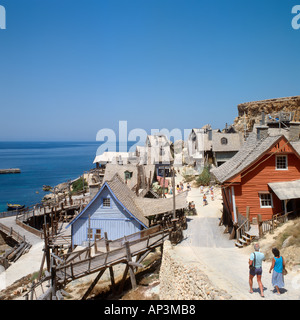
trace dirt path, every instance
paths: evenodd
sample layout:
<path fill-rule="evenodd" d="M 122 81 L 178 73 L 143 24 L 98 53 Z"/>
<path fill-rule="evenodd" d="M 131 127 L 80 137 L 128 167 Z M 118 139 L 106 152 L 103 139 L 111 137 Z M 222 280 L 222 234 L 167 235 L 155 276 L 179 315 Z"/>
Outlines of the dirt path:
<path fill-rule="evenodd" d="M 214 284 L 221 289 L 225 290 L 231 295 L 233 299 L 244 300 L 261 300 L 256 279 L 254 279 L 253 294 L 249 294 L 248 275 L 248 261 L 251 248 L 240 249 L 234 246 L 234 240 L 229 240 L 229 235 L 224 233 L 224 227 L 219 225 L 219 220 L 221 216 L 220 209 L 222 205 L 220 190 L 215 190 L 215 200 L 211 201 L 208 195 L 208 205 L 203 208 L 202 197 L 198 188 L 192 188 L 188 197 L 188 201 L 194 201 L 197 209 L 197 216 L 191 216 L 188 222 L 188 228 L 185 232 L 185 240 L 180 244 L 176 246 L 176 249 L 183 257 L 189 255 L 189 260 L 191 260 L 191 256 L 202 265 L 203 270 Z M 270 263 L 266 261 L 263 266 L 263 271 L 262 280 L 264 287 L 265 300 L 292 300 L 300 298 L 300 278 L 299 273 L 289 273 L 285 280 L 285 287 L 282 291 L 281 296 L 277 296 L 271 283 L 271 274 L 269 273 Z M 176 177 L 181 182 L 181 176 Z"/>

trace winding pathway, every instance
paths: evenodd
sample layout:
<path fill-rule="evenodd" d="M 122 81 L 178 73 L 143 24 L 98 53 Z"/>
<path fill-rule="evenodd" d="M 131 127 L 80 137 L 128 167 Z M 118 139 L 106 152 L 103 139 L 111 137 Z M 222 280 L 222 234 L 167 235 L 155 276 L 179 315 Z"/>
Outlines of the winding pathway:
<path fill-rule="evenodd" d="M 185 238 L 180 244 L 175 247 L 175 250 L 189 261 L 193 260 L 198 261 L 202 268 L 214 285 L 226 291 L 236 300 L 262 300 L 255 277 L 253 287 L 254 293 L 250 295 L 248 282 L 249 272 L 248 266 L 249 254 L 249 250 L 236 248 L 234 244 L 235 240 L 229 240 L 229 234 L 224 234 L 224 226 L 219 226 L 221 215 L 222 200 L 219 191 L 215 196 L 215 200 L 211 201 L 208 195 L 208 205 L 203 208 L 202 197 L 198 188 L 192 188 L 188 197 L 188 201 L 194 201 L 197 209 L 197 216 L 189 216 L 188 227 L 184 234 Z M 263 269 L 262 282 L 264 286 L 264 294 L 266 300 L 296 300 L 300 299 L 300 273 L 289 273 L 286 277 L 285 282 L 285 286 L 280 296 L 276 295 L 273 287 L 271 283 L 271 275 L 269 272 L 271 262 L 264 262 Z M 180 181 L 181 177 L 176 177 Z"/>

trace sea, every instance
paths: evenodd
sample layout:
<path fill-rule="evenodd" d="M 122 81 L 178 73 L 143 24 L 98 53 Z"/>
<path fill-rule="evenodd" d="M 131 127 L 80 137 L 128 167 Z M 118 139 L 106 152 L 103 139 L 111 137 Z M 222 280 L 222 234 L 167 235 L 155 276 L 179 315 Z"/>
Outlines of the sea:
<path fill-rule="evenodd" d="M 63 142 L 0 142 L 0 169 L 19 168 L 22 173 L 14 174 L 0 174 L 0 212 L 7 211 L 7 203 L 19 204 L 29 206 L 39 203 L 47 192 L 43 191 L 43 185 L 55 186 L 61 183 L 78 178 L 85 172 L 96 167 L 93 163 L 95 156 L 99 154 L 98 148 L 101 146 L 101 142 Z M 132 144 L 128 143 L 128 151 Z M 116 150 L 118 151 L 120 146 L 117 144 Z"/>

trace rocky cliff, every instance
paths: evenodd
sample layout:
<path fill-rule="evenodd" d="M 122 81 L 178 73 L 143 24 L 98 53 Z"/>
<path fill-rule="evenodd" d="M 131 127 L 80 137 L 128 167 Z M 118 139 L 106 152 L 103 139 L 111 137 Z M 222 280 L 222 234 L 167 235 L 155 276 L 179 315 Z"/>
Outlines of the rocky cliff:
<path fill-rule="evenodd" d="M 256 123 L 260 123 L 262 116 L 262 112 L 264 112 L 266 116 L 266 120 L 268 120 L 269 115 L 273 118 L 279 118 L 279 112 L 291 112 L 292 118 L 291 120 L 296 121 L 300 121 L 300 96 L 292 96 L 294 97 L 289 97 L 257 101 L 244 103 L 238 105 L 238 117 L 234 121 L 234 126 L 236 130 L 242 132 L 245 130 L 245 126 L 248 131 L 252 131 L 253 125 Z"/>

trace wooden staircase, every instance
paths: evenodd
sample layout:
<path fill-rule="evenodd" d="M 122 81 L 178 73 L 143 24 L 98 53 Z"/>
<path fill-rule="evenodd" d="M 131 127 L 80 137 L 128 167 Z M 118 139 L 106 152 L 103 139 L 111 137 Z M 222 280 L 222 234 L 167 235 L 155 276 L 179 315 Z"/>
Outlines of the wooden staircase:
<path fill-rule="evenodd" d="M 237 238 L 237 241 L 235 242 L 235 246 L 239 248 L 242 248 L 250 244 L 256 237 L 257 239 L 257 235 L 256 235 L 249 231 L 244 231 L 244 234 L 240 236 L 242 237 Z"/>
<path fill-rule="evenodd" d="M 258 230 L 258 225 L 253 225 L 253 223 L 250 227 L 250 222 L 248 218 L 246 218 L 242 224 L 236 229 L 236 239 L 235 246 L 239 248 L 242 248 L 250 244 L 254 239 L 258 238 L 259 233 Z"/>

